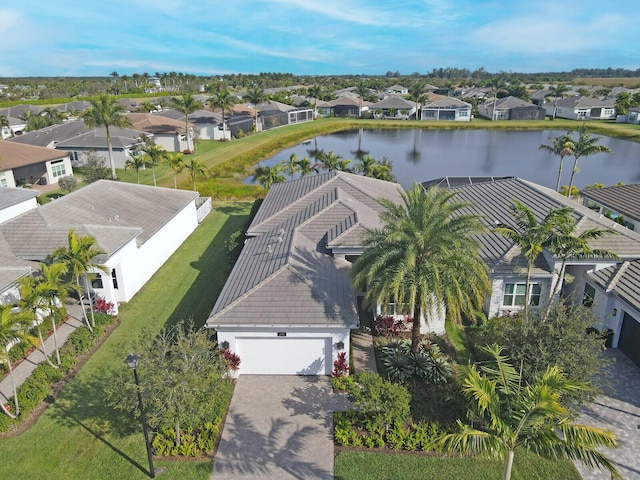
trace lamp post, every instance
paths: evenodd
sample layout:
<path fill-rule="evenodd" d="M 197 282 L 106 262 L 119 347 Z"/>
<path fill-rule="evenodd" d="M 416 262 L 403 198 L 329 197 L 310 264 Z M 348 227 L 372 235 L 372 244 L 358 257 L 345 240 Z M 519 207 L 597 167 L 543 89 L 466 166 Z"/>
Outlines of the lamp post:
<path fill-rule="evenodd" d="M 136 386 L 143 430 L 149 463 L 150 477 L 155 479 L 155 472 L 153 462 L 151 446 L 149 441 L 148 430 L 145 416 L 143 406 L 141 393 L 139 387 L 139 381 L 137 371 L 138 362 L 141 356 L 139 355 L 130 354 L 125 360 L 125 362 L 129 368 L 133 369 Z"/>

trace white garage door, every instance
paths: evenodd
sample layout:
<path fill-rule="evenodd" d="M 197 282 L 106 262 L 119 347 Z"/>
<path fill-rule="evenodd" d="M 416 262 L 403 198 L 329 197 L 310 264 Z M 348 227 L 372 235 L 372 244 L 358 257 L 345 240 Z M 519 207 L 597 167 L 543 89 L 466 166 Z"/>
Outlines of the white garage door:
<path fill-rule="evenodd" d="M 266 337 L 259 338 L 237 338 L 238 349 L 237 353 L 241 358 L 240 374 L 304 375 L 327 375 L 331 373 L 331 363 L 332 338 Z"/>

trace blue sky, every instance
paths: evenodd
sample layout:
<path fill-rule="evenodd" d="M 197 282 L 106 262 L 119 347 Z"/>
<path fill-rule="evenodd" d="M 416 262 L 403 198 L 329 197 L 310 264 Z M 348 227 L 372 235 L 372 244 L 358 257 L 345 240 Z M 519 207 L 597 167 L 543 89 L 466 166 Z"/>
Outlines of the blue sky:
<path fill-rule="evenodd" d="M 234 73 L 287 72 L 302 75 L 325 74 L 383 74 L 390 70 L 404 74 L 429 72 L 435 67 L 485 68 L 488 72 L 509 71 L 528 72 L 569 70 L 580 67 L 607 67 L 640 68 L 640 51 L 637 40 L 640 0 L 308 0 L 100 0 L 21 0 L 0 8 L 0 76 L 105 76 L 116 70 L 120 74 L 167 72 L 174 71 L 202 75 Z"/>

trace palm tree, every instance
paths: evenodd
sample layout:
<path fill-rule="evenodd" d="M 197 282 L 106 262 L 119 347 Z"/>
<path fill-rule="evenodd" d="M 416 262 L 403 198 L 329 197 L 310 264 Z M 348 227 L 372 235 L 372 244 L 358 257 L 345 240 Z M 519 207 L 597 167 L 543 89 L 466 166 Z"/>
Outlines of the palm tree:
<path fill-rule="evenodd" d="M 41 275 L 39 279 L 41 293 L 46 302 L 46 308 L 52 323 L 55 350 L 57 366 L 61 364 L 57 334 L 56 315 L 65 303 L 66 299 L 71 291 L 76 290 L 75 286 L 64 279 L 67 272 L 67 266 L 61 263 L 56 262 L 49 265 L 40 263 Z"/>
<path fill-rule="evenodd" d="M 554 106 L 552 115 L 552 119 L 556 119 L 557 107 L 557 103 L 558 99 L 564 97 L 569 90 L 570 90 L 568 86 L 560 84 L 554 85 L 549 88 L 549 96 L 554 97 Z"/>
<path fill-rule="evenodd" d="M 342 162 L 343 158 L 341 155 L 337 154 L 333 151 L 327 153 L 320 151 L 317 155 L 317 162 L 315 166 L 324 170 L 330 171 L 340 171 L 344 165 Z"/>
<path fill-rule="evenodd" d="M 196 191 L 196 181 L 198 177 L 202 177 L 205 175 L 206 171 L 205 167 L 198 159 L 192 158 L 189 163 L 185 164 L 184 168 L 188 170 L 191 179 L 193 183 L 194 191 Z"/>
<path fill-rule="evenodd" d="M 363 175 L 368 177 L 372 177 L 376 167 L 378 163 L 376 159 L 369 155 L 366 156 L 359 160 L 355 165 L 354 170 L 359 173 Z"/>
<path fill-rule="evenodd" d="M 510 480 L 515 451 L 519 448 L 533 452 L 543 457 L 554 459 L 563 458 L 580 461 L 591 467 L 602 466 L 611 473 L 611 478 L 622 479 L 613 462 L 597 450 L 602 447 L 613 447 L 617 445 L 614 434 L 608 430 L 573 423 L 570 413 L 561 403 L 561 399 L 568 394 L 589 389 L 586 385 L 569 379 L 561 369 L 551 365 L 531 383 L 523 381 L 522 371 L 518 372 L 502 354 L 502 347 L 494 346 L 483 349 L 491 356 L 492 365 L 471 366 L 461 386 L 473 411 L 484 420 L 479 428 L 458 422 L 461 432 L 443 435 L 440 442 L 445 451 L 451 452 L 485 454 L 505 461 L 503 480 Z"/>
<path fill-rule="evenodd" d="M 500 224 L 494 228 L 494 232 L 504 236 L 519 246 L 527 261 L 527 267 L 525 289 L 525 312 L 528 308 L 530 291 L 530 282 L 532 269 L 536 259 L 546 246 L 553 243 L 558 224 L 564 221 L 563 218 L 571 214 L 572 210 L 567 207 L 550 210 L 540 223 L 531 209 L 519 201 L 515 199 L 510 209 L 516 226 Z"/>
<path fill-rule="evenodd" d="M 283 163 L 284 171 L 288 173 L 290 177 L 290 179 L 293 179 L 294 174 L 298 171 L 298 162 L 297 157 L 295 153 L 292 153 L 289 158 L 288 161 L 284 161 Z"/>
<path fill-rule="evenodd" d="M 369 303 L 388 303 L 392 301 L 407 305 L 414 318 L 412 333 L 412 352 L 418 352 L 421 317 L 428 321 L 430 313 L 447 309 L 447 317 L 454 321 L 459 321 L 463 313 L 469 315 L 483 303 L 490 288 L 486 265 L 479 255 L 479 245 L 474 236 L 483 230 L 479 217 L 462 212 L 469 204 L 453 200 L 456 193 L 435 187 L 425 191 L 420 184 L 414 184 L 412 189 L 401 193 L 402 203 L 397 204 L 386 198 L 378 200 L 385 209 L 379 216 L 383 227 L 369 230 L 364 235 L 364 252 L 353 265 L 352 271 L 355 287 L 366 291 L 366 298 Z"/>
<path fill-rule="evenodd" d="M 356 86 L 356 92 L 358 96 L 359 100 L 359 115 L 361 118 L 362 114 L 363 102 L 364 98 L 370 93 L 369 89 L 362 80 Z"/>
<path fill-rule="evenodd" d="M 577 131 L 578 135 L 579 135 L 578 140 L 572 142 L 572 147 L 571 154 L 574 158 L 574 163 L 571 176 L 567 197 L 570 197 L 573 185 L 575 175 L 578 171 L 578 162 L 581 157 L 590 156 L 599 153 L 606 153 L 613 154 L 612 150 L 602 145 L 597 145 L 601 138 L 593 136 L 587 132 L 586 125 L 582 124 Z"/>
<path fill-rule="evenodd" d="M 573 147 L 572 140 L 568 132 L 567 134 L 556 137 L 549 137 L 551 144 L 543 144 L 538 147 L 556 156 L 560 157 L 560 162 L 557 181 L 556 191 L 559 192 L 560 190 L 561 177 L 563 166 L 563 161 L 564 157 L 571 154 Z"/>
<path fill-rule="evenodd" d="M 90 323 L 86 313 L 86 308 L 82 308 L 85 321 L 90 331 L 94 323 L 93 300 L 88 280 L 88 273 L 95 270 L 107 271 L 105 266 L 95 262 L 96 257 L 105 253 L 102 249 L 97 246 L 97 242 L 95 238 L 91 236 L 78 236 L 72 228 L 68 235 L 68 245 L 56 249 L 50 257 L 49 260 L 62 263 L 66 266 L 68 272 L 74 277 L 79 295 L 83 290 L 79 278 L 84 277 L 84 291 L 88 298 L 92 318 L 92 322 Z M 79 302 L 82 304 L 82 297 Z"/>
<path fill-rule="evenodd" d="M 257 108 L 258 104 L 263 102 L 267 100 L 267 97 L 262 86 L 262 82 L 252 82 L 249 86 L 246 95 L 244 96 L 245 100 L 253 104 L 254 106 L 254 127 L 257 132 Z"/>
<path fill-rule="evenodd" d="M 29 334 L 27 325 L 29 321 L 29 317 L 28 313 L 21 310 L 16 311 L 11 305 L 4 305 L 0 304 L 0 362 L 7 364 L 12 384 L 15 410 L 15 414 L 11 414 L 3 405 L 0 405 L 0 410 L 12 418 L 16 418 L 20 412 L 16 386 L 12 366 L 12 362 L 9 353 L 12 347 L 19 343 L 34 343 L 36 339 Z"/>
<path fill-rule="evenodd" d="M 125 109 L 117 100 L 106 95 L 102 95 L 97 99 L 93 99 L 89 100 L 91 107 L 82 113 L 81 117 L 87 127 L 92 128 L 99 126 L 104 126 L 106 133 L 108 153 L 112 174 L 112 180 L 118 179 L 113 158 L 113 152 L 110 131 L 110 126 L 119 127 L 131 127 L 131 122 L 125 114 Z"/>
<path fill-rule="evenodd" d="M 136 170 L 137 183 L 140 184 L 139 175 L 139 171 L 144 170 L 147 164 L 146 156 L 140 153 L 132 153 L 130 157 L 126 160 L 125 165 L 125 170 L 132 169 Z"/>
<path fill-rule="evenodd" d="M 297 169 L 300 173 L 301 177 L 303 177 L 311 174 L 314 169 L 309 158 L 305 156 L 304 158 L 297 161 L 296 165 Z"/>
<path fill-rule="evenodd" d="M 18 282 L 20 294 L 19 308 L 24 311 L 30 314 L 31 327 L 36 329 L 41 350 L 47 363 L 53 367 L 57 368 L 50 360 L 45 345 L 40 327 L 44 320 L 42 314 L 48 307 L 48 300 L 43 296 L 43 292 L 40 287 L 40 283 L 36 277 L 30 276 L 20 278 Z"/>
<path fill-rule="evenodd" d="M 274 184 L 279 183 L 283 183 L 286 179 L 282 173 L 283 169 L 283 165 L 279 163 L 273 166 L 265 166 L 257 167 L 254 171 L 253 180 L 256 181 L 266 189 L 268 189 Z"/>
<path fill-rule="evenodd" d="M 236 97 L 231 94 L 227 89 L 219 89 L 208 101 L 212 109 L 221 108 L 222 112 L 223 122 L 223 132 L 226 132 L 226 122 L 225 113 L 228 109 L 230 111 L 237 102 Z"/>
<path fill-rule="evenodd" d="M 6 115 L 0 115 L 0 140 L 3 140 L 4 138 L 2 134 L 2 133 L 5 129 L 9 129 L 10 125 L 10 123 Z"/>
<path fill-rule="evenodd" d="M 317 103 L 318 99 L 322 97 L 322 93 L 323 93 L 321 85 L 315 84 L 308 88 L 307 94 L 314 99 L 314 113 L 317 113 L 316 110 Z"/>
<path fill-rule="evenodd" d="M 494 77 L 490 82 L 490 86 L 493 93 L 494 98 L 492 112 L 492 116 L 491 120 L 496 121 L 495 110 L 497 102 L 497 96 L 498 92 L 506 87 L 506 84 L 503 78 L 499 77 Z"/>
<path fill-rule="evenodd" d="M 173 97 L 171 100 L 171 106 L 185 115 L 185 134 L 187 141 L 187 150 L 191 151 L 191 150 L 195 151 L 195 144 L 193 144 L 193 149 L 190 144 L 191 136 L 189 133 L 189 121 L 188 116 L 192 113 L 204 107 L 203 103 L 194 98 L 191 94 L 185 92 L 180 99 L 180 97 Z"/>
<path fill-rule="evenodd" d="M 416 120 L 419 120 L 420 112 L 420 104 L 425 100 L 424 89 L 425 85 L 423 81 L 419 81 L 412 84 L 409 88 L 409 95 L 410 99 L 416 102 Z"/>
<path fill-rule="evenodd" d="M 159 165 L 164 161 L 166 161 L 167 156 L 167 152 L 161 147 L 157 145 L 146 145 L 143 149 L 146 165 L 150 166 L 152 170 L 152 174 L 154 186 L 158 186 L 157 185 L 155 174 L 155 167 Z"/>
<path fill-rule="evenodd" d="M 173 170 L 174 174 L 174 189 L 177 189 L 177 174 L 181 172 L 185 167 L 183 159 L 183 154 L 178 152 L 168 152 L 165 158 L 167 165 Z"/>

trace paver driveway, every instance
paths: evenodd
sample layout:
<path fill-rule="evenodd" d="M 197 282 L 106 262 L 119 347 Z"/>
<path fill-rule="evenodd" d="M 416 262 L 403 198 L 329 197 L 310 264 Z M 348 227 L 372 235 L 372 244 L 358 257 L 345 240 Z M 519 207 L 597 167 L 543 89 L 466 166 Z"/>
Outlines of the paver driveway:
<path fill-rule="evenodd" d="M 346 409 L 347 402 L 343 395 L 332 393 L 329 377 L 298 376 L 241 375 L 237 381 L 220 444 L 215 458 L 212 479 L 267 479 L 271 480 L 288 479 L 333 479 L 334 465 L 332 430 L 332 412 Z"/>
<path fill-rule="evenodd" d="M 609 428 L 615 432 L 619 444 L 618 448 L 602 450 L 616 463 L 621 474 L 626 480 L 640 480 L 640 369 L 620 351 L 616 349 L 610 349 L 605 353 L 616 359 L 610 373 L 605 380 L 611 384 L 610 388 L 603 386 L 605 394 L 597 398 L 594 403 L 589 406 L 580 417 L 580 423 L 601 427 Z M 584 480 L 600 480 L 610 478 L 607 473 L 597 470 L 590 470 L 581 464 L 576 464 L 578 469 Z"/>

